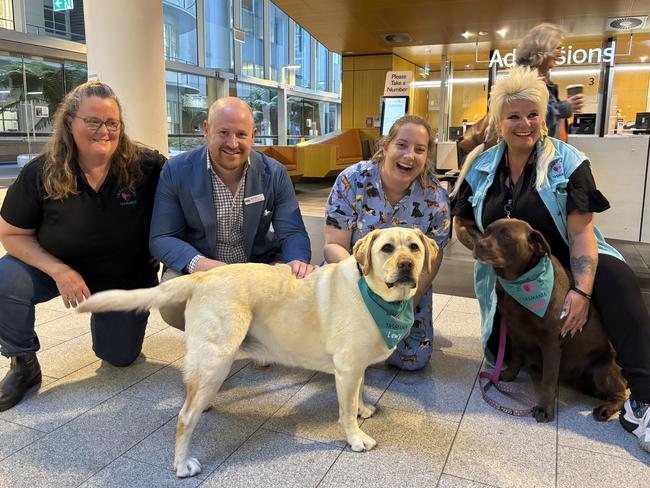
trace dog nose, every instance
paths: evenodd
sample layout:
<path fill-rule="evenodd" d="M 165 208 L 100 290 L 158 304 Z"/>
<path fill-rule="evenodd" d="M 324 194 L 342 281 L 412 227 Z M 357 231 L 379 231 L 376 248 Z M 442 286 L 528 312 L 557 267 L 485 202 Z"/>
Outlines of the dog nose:
<path fill-rule="evenodd" d="M 399 260 L 398 263 L 398 269 L 401 271 L 409 270 L 409 271 L 413 269 L 413 262 L 410 260 L 403 259 L 405 260 Z"/>

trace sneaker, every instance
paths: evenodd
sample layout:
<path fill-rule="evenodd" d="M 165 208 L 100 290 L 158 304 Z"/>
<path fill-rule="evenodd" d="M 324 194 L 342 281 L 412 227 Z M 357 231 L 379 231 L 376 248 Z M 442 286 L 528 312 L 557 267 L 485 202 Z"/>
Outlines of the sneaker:
<path fill-rule="evenodd" d="M 638 401 L 628 399 L 625 403 L 619 417 L 620 422 L 625 430 L 636 435 L 639 439 L 639 444 L 641 448 L 650 453 L 650 404 Z"/>

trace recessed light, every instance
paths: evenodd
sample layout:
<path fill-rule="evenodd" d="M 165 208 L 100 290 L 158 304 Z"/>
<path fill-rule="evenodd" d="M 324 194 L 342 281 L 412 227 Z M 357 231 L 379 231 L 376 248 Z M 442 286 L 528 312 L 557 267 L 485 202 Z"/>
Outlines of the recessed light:
<path fill-rule="evenodd" d="M 507 33 L 507 29 L 506 28 L 502 28 L 502 29 L 496 31 L 499 36 L 503 38 L 505 37 Z"/>
<path fill-rule="evenodd" d="M 641 56 L 640 58 L 641 62 L 646 62 L 646 61 L 648 58 L 648 56 Z"/>
<path fill-rule="evenodd" d="M 472 34 L 468 31 L 466 31 L 464 32 L 460 35 L 466 39 L 468 39 L 471 35 Z"/>
<path fill-rule="evenodd" d="M 483 31 L 481 31 L 477 34 L 480 36 L 484 36 L 488 35 L 488 33 Z"/>

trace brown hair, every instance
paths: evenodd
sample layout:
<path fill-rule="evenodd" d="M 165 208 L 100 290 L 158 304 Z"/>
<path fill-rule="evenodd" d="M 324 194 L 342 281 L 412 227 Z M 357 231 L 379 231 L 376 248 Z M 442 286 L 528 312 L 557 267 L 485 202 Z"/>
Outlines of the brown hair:
<path fill-rule="evenodd" d="M 78 152 L 69 125 L 69 120 L 75 116 L 83 99 L 89 97 L 110 98 L 117 104 L 120 115 L 120 131 L 117 149 L 111 159 L 110 171 L 117 177 L 120 186 L 134 189 L 143 174 L 138 163 L 143 147 L 133 142 L 125 133 L 121 106 L 113 90 L 106 84 L 100 81 L 89 81 L 78 86 L 67 94 L 54 115 L 53 131 L 45 150 L 41 157 L 45 160 L 43 172 L 43 182 L 46 198 L 55 199 L 62 199 L 79 193 L 77 186 L 77 175 L 73 165 L 78 158 Z"/>
<path fill-rule="evenodd" d="M 371 160 L 381 166 L 385 159 L 385 149 L 395 138 L 400 128 L 407 124 L 413 124 L 423 126 L 428 133 L 427 156 L 424 170 L 419 176 L 420 182 L 423 187 L 427 184 L 427 181 L 435 179 L 435 163 L 434 159 L 435 143 L 432 128 L 427 120 L 417 115 L 405 115 L 396 120 L 391 127 L 388 134 L 378 141 L 378 149 L 373 155 Z"/>

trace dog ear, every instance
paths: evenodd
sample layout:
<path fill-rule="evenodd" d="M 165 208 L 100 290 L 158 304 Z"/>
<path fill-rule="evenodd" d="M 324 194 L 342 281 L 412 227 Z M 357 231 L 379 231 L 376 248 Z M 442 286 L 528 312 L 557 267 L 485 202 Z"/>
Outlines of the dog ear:
<path fill-rule="evenodd" d="M 533 229 L 530 234 L 529 238 L 530 244 L 534 251 L 536 255 L 542 256 L 545 254 L 551 255 L 551 250 L 550 246 L 547 242 L 543 235 L 538 231 Z"/>
<path fill-rule="evenodd" d="M 439 247 L 436 242 L 432 239 L 428 237 L 419 229 L 415 229 L 416 233 L 424 246 L 425 252 L 425 256 L 424 260 L 427 272 L 429 275 L 432 271 L 433 265 L 437 259 L 439 251 Z"/>
<path fill-rule="evenodd" d="M 378 229 L 373 231 L 357 241 L 353 248 L 353 255 L 362 268 L 363 276 L 370 274 L 371 262 L 371 249 L 374 242 L 379 233 Z"/>

